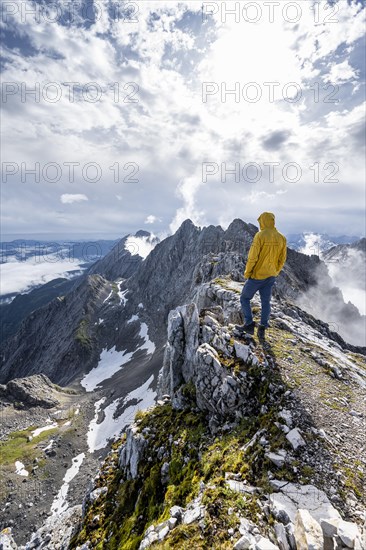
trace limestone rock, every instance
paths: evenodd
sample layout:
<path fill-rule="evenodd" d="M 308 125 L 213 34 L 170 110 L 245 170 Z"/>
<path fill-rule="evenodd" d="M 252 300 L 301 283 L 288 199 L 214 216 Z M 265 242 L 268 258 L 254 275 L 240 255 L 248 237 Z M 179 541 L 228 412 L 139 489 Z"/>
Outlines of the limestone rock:
<path fill-rule="evenodd" d="M 300 433 L 299 429 L 297 428 L 293 428 L 293 429 L 289 431 L 286 435 L 287 440 L 289 441 L 294 450 L 296 450 L 301 446 L 307 445 L 306 444 L 303 438 Z"/>
<path fill-rule="evenodd" d="M 297 550 L 323 550 L 324 544 L 323 532 L 318 522 L 311 515 L 308 510 L 303 509 L 299 509 L 296 514 L 295 521 L 294 534 L 297 546 Z"/>
<path fill-rule="evenodd" d="M 281 523 L 276 522 L 274 525 L 274 529 L 280 550 L 290 550 L 290 546 L 288 542 L 286 530 L 283 524 Z"/>
<path fill-rule="evenodd" d="M 13 538 L 12 533 L 12 529 L 8 527 L 8 528 L 3 529 L 0 533 L 0 549 L 3 550 L 17 550 L 18 547 Z"/>
<path fill-rule="evenodd" d="M 249 533 L 246 533 L 237 541 L 233 548 L 235 550 L 248 550 L 252 548 L 253 548 L 253 544 L 255 543 L 255 539 L 254 536 Z"/>
<path fill-rule="evenodd" d="M 66 510 L 58 514 L 50 516 L 42 527 L 32 534 L 31 540 L 25 545 L 25 550 L 29 550 L 33 548 L 46 548 L 50 550 L 68 550 L 72 538 L 77 530 L 82 514 L 82 507 L 78 505 Z"/>
<path fill-rule="evenodd" d="M 354 548 L 357 539 L 360 539 L 360 534 L 357 525 L 353 523 L 341 520 L 338 525 L 337 533 L 340 538 L 345 545 L 350 548 Z"/>
<path fill-rule="evenodd" d="M 136 425 L 132 425 L 126 429 L 126 443 L 121 447 L 119 459 L 119 467 L 124 470 L 128 479 L 135 479 L 138 474 L 138 467 L 145 450 L 147 443 L 146 439 L 144 438 L 142 434 L 138 433 L 138 429 Z"/>
<path fill-rule="evenodd" d="M 268 538 L 264 537 L 261 536 L 255 545 L 255 550 L 279 550 L 279 547 L 271 542 Z"/>
<path fill-rule="evenodd" d="M 294 523 L 296 514 L 298 509 L 307 509 L 314 519 L 319 522 L 323 519 L 337 518 L 341 519 L 339 512 L 333 506 L 324 492 L 311 485 L 302 485 L 285 482 L 274 483 L 276 487 L 280 488 L 280 492 L 274 492 L 269 496 L 270 506 L 275 516 L 282 522 L 286 524 L 290 521 Z"/>
<path fill-rule="evenodd" d="M 286 458 L 286 452 L 282 453 L 277 452 L 277 453 L 272 452 L 268 452 L 264 454 L 266 458 L 267 458 L 274 464 L 278 467 L 282 467 L 284 465 Z"/>

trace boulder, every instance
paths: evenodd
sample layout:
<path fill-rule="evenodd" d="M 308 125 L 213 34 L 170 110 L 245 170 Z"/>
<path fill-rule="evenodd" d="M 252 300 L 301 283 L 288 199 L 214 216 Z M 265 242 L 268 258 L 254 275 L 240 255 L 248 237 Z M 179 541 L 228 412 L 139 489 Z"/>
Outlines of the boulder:
<path fill-rule="evenodd" d="M 301 435 L 300 430 L 297 428 L 293 428 L 293 429 L 289 431 L 286 435 L 287 440 L 289 441 L 294 450 L 296 450 L 300 447 L 306 445 L 305 441 Z"/>
<path fill-rule="evenodd" d="M 360 539 L 360 533 L 358 529 L 358 526 L 354 523 L 341 520 L 338 525 L 337 533 L 340 538 L 345 545 L 349 548 L 354 548 L 356 543 L 356 539 Z"/>
<path fill-rule="evenodd" d="M 311 515 L 308 510 L 302 509 L 298 509 L 295 519 L 294 534 L 297 546 L 297 550 L 323 550 L 324 544 L 323 532 L 319 524 Z"/>
<path fill-rule="evenodd" d="M 274 480 L 274 485 L 281 491 L 272 493 L 269 497 L 270 506 L 274 514 L 281 522 L 286 524 L 290 521 L 294 523 L 297 511 L 299 508 L 308 510 L 312 517 L 318 522 L 324 519 L 331 519 L 329 518 L 341 519 L 339 512 L 334 508 L 325 493 L 312 485 L 303 485 L 284 482 L 279 482 Z"/>
<path fill-rule="evenodd" d="M 274 529 L 276 536 L 278 545 L 280 549 L 281 550 L 290 550 L 290 546 L 288 542 L 286 530 L 283 524 L 278 522 L 277 521 L 274 525 Z"/>

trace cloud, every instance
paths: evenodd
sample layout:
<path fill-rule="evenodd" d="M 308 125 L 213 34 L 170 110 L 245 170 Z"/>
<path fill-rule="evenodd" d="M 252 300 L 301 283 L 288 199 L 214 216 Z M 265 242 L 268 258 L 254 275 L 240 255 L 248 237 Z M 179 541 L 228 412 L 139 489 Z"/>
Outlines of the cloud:
<path fill-rule="evenodd" d="M 16 16 L 4 23 L 5 37 L 3 82 L 14 83 L 20 88 L 3 102 L 3 161 L 16 163 L 19 170 L 2 185 L 3 233 L 29 234 L 50 231 L 61 236 L 70 231 L 117 236 L 135 232 L 154 213 L 155 221 L 164 220 L 162 231 L 173 231 L 187 216 L 200 225 L 237 217 L 256 222 L 259 209 L 271 208 L 282 215 L 286 231 L 303 231 L 306 222 L 314 224 L 308 230 L 363 232 L 364 223 L 358 209 L 363 200 L 363 85 L 360 77 L 363 59 L 364 6 L 352 1 L 342 4 L 337 24 L 314 24 L 314 10 L 305 8 L 297 25 L 288 24 L 279 13 L 272 24 L 264 16 L 256 25 L 228 16 L 224 23 L 219 13 L 203 21 L 200 2 L 139 2 L 136 22 L 111 17 L 110 1 L 99 1 L 99 17 L 85 22 L 79 12 L 73 24 L 62 22 L 48 23 L 43 17 L 39 23 Z M 242 178 L 243 165 L 252 162 L 259 165 L 263 174 L 254 187 Z M 301 181 L 294 183 L 286 180 L 285 164 L 293 162 L 301 166 Z M 202 181 L 202 162 L 215 162 L 220 170 L 206 183 Z M 61 96 L 57 102 L 44 100 L 47 82 L 57 83 Z M 222 163 L 230 167 L 240 163 L 240 181 L 222 177 Z M 255 82 L 260 98 L 254 103 L 245 98 L 245 84 Z M 202 102 L 203 82 L 213 82 L 218 90 Z M 99 101 L 89 100 L 87 83 L 95 82 L 100 93 Z M 50 181 L 47 163 L 59 164 L 59 180 Z M 31 173 L 23 174 L 21 163 L 29 170 L 40 164 L 40 182 L 35 182 Z M 40 82 L 39 102 L 30 92 L 22 102 L 22 89 L 32 90 Z M 285 86 L 295 81 L 302 94 L 298 101 L 289 101 L 296 90 Z M 278 163 L 274 179 L 270 180 L 265 163 Z M 327 183 L 335 164 L 338 168 L 339 184 Z M 61 202 L 74 205 L 60 212 L 60 197 L 85 197 Z M 277 82 L 271 102 L 267 82 Z M 331 83 L 339 88 L 332 97 L 332 88 L 323 88 Z M 238 86 L 238 93 L 224 94 Z M 14 36 L 22 47 L 14 48 Z M 60 1 L 62 10 L 68 4 Z M 330 15 L 323 10 L 320 17 Z M 69 163 L 77 163 L 72 171 Z"/>
<path fill-rule="evenodd" d="M 156 222 L 160 222 L 161 220 L 161 219 L 153 215 L 148 215 L 144 223 L 147 224 L 152 224 Z"/>
<path fill-rule="evenodd" d="M 348 60 L 346 60 L 341 63 L 337 64 L 332 64 L 329 73 L 329 77 L 325 78 L 334 84 L 337 84 L 345 82 L 352 79 L 357 79 L 360 71 L 355 69 L 350 65 Z"/>
<path fill-rule="evenodd" d="M 71 204 L 75 202 L 88 201 L 88 197 L 84 194 L 64 194 L 62 195 L 61 195 L 60 199 L 63 204 Z"/>
<path fill-rule="evenodd" d="M 67 278 L 71 278 L 81 273 L 81 262 L 73 260 L 67 260 L 61 259 L 56 255 L 51 255 L 47 254 L 47 256 L 23 261 L 11 261 L 0 265 L 1 279 L 1 295 L 29 292 L 35 286 L 42 285 L 52 280 L 60 277 Z"/>
<path fill-rule="evenodd" d="M 271 151 L 275 151 L 281 148 L 283 144 L 287 141 L 291 133 L 288 131 L 276 131 L 272 133 L 267 137 L 263 139 L 262 144 L 265 149 Z"/>

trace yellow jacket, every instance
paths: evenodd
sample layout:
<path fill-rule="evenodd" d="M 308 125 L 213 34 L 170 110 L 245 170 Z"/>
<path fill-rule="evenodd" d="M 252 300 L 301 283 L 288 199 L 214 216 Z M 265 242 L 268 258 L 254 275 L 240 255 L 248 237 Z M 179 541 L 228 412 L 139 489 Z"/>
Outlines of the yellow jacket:
<path fill-rule="evenodd" d="M 258 219 L 260 227 L 260 231 L 255 234 L 249 253 L 244 274 L 244 278 L 263 279 L 273 276 L 278 276 L 285 263 L 287 254 L 287 243 L 286 239 L 275 227 L 275 217 L 273 213 L 269 212 L 265 212 L 260 215 Z"/>

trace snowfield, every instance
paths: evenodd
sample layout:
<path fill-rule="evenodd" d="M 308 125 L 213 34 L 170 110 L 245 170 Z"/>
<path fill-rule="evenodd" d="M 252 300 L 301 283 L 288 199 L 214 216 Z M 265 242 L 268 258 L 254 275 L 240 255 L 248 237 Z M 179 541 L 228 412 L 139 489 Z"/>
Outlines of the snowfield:
<path fill-rule="evenodd" d="M 95 403 L 95 417 L 90 423 L 87 437 L 89 452 L 93 452 L 101 449 L 105 447 L 110 439 L 114 439 L 117 436 L 132 422 L 137 411 L 146 409 L 155 404 L 156 392 L 150 387 L 154 379 L 153 374 L 143 385 L 127 394 L 125 398 L 116 400 L 104 409 L 104 419 L 101 423 L 97 423 L 100 410 L 106 398 L 102 398 Z M 126 408 L 120 416 L 115 418 L 115 412 L 120 405 L 121 401 Z M 132 401 L 137 401 L 137 403 L 127 406 Z"/>
<path fill-rule="evenodd" d="M 84 376 L 80 383 L 86 390 L 88 392 L 95 390 L 101 382 L 110 378 L 126 364 L 133 356 L 134 352 L 117 351 L 115 346 L 109 350 L 103 349 L 101 353 L 99 362 L 97 366 Z"/>
<path fill-rule="evenodd" d="M 69 485 L 72 480 L 78 473 L 82 463 L 85 457 L 85 453 L 80 453 L 77 457 L 73 458 L 73 463 L 71 467 L 67 470 L 65 475 L 63 479 L 64 482 L 53 502 L 51 508 L 51 512 L 53 516 L 68 508 L 68 504 L 66 499 L 69 487 Z"/>

